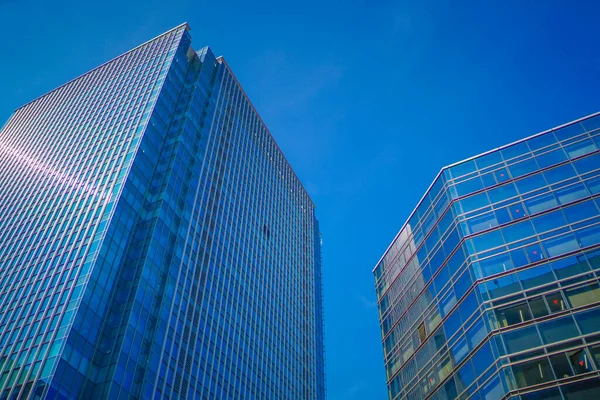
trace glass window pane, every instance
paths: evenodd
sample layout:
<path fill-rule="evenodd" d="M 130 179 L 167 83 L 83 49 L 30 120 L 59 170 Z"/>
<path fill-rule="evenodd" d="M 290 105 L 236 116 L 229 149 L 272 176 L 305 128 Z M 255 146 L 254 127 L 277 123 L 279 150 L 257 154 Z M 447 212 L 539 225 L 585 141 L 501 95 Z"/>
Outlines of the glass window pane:
<path fill-rule="evenodd" d="M 561 279 L 569 277 L 578 274 L 586 272 L 590 270 L 588 263 L 584 260 L 582 260 L 578 257 L 572 256 L 555 261 L 551 263 L 552 268 L 558 278 Z"/>
<path fill-rule="evenodd" d="M 576 374 L 580 374 L 589 372 L 593 370 L 593 368 L 587 353 L 584 349 L 576 350 L 566 353 L 571 362 L 572 367 Z"/>
<path fill-rule="evenodd" d="M 535 326 L 529 326 L 529 327 L 518 329 L 514 331 L 509 332 L 502 335 L 508 351 L 509 353 L 513 353 L 522 351 L 530 349 L 541 345 L 542 344 L 536 329 Z"/>
<path fill-rule="evenodd" d="M 517 304 L 496 309 L 495 312 L 496 319 L 500 327 L 504 327 L 527 321 L 532 318 L 528 305 L 525 301 Z"/>
<path fill-rule="evenodd" d="M 468 174 L 477 170 L 474 160 L 470 160 L 472 161 L 467 161 L 460 164 L 454 166 L 450 168 L 450 172 L 452 177 L 455 178 Z"/>
<path fill-rule="evenodd" d="M 537 297 L 528 301 L 532 312 L 535 319 L 536 318 L 544 316 L 549 314 L 548 313 L 547 307 L 543 298 L 541 297 Z"/>
<path fill-rule="evenodd" d="M 483 192 L 476 195 L 465 198 L 460 201 L 464 214 L 469 212 L 489 205 L 489 201 L 486 192 Z"/>
<path fill-rule="evenodd" d="M 499 202 L 517 196 L 518 194 L 516 187 L 513 183 L 509 183 L 504 185 L 500 186 L 489 191 L 488 192 L 490 199 L 493 203 Z"/>
<path fill-rule="evenodd" d="M 600 398 L 600 380 L 596 379 L 590 379 L 580 382 L 570 384 L 562 386 L 562 391 L 565 396 L 566 400 L 588 400 L 596 399 Z"/>
<path fill-rule="evenodd" d="M 545 194 L 525 201 L 525 204 L 530 214 L 538 213 L 552 208 L 558 206 L 558 202 L 553 194 L 549 193 L 550 194 Z"/>
<path fill-rule="evenodd" d="M 527 213 L 522 203 L 517 203 L 508 207 L 513 219 L 517 219 L 523 217 L 527 215 Z"/>
<path fill-rule="evenodd" d="M 558 143 L 552 132 L 548 132 L 548 133 L 541 135 L 535 137 L 527 140 L 529 146 L 533 151 Z"/>
<path fill-rule="evenodd" d="M 568 234 L 554 239 L 550 239 L 543 242 L 543 245 L 549 257 L 553 257 L 573 251 L 579 249 L 579 246 L 576 239 L 572 234 Z"/>
<path fill-rule="evenodd" d="M 577 328 L 571 316 L 569 316 L 538 324 L 540 333 L 545 344 L 549 344 L 579 336 Z"/>
<path fill-rule="evenodd" d="M 593 217 L 600 215 L 595 203 L 591 199 L 583 202 L 573 205 L 564 208 L 564 213 L 566 218 L 570 223 L 574 223 Z"/>
<path fill-rule="evenodd" d="M 481 319 L 476 323 L 466 332 L 466 336 L 470 349 L 473 349 L 486 337 L 487 333 L 485 326 L 482 319 Z"/>
<path fill-rule="evenodd" d="M 513 365 L 512 369 L 518 386 L 521 388 L 547 382 L 554 379 L 548 360 L 545 358 L 528 362 L 518 365 Z"/>
<path fill-rule="evenodd" d="M 541 188 L 547 186 L 547 183 L 541 173 L 538 173 L 519 180 L 515 182 L 517 188 L 521 194 L 524 194 Z"/>
<path fill-rule="evenodd" d="M 582 198 L 586 197 L 590 194 L 582 183 L 580 183 L 561 189 L 556 189 L 555 194 L 561 204 L 566 204 Z"/>
<path fill-rule="evenodd" d="M 444 316 L 448 315 L 452 308 L 456 303 L 456 297 L 453 288 L 450 288 L 449 292 L 446 294 L 444 296 L 440 301 L 440 306 L 443 317 Z"/>
<path fill-rule="evenodd" d="M 549 265 L 548 264 L 544 264 L 536 267 L 532 268 L 519 272 L 519 278 L 522 284 L 525 289 L 529 289 L 538 286 L 554 281 L 555 279 L 554 275 Z"/>
<path fill-rule="evenodd" d="M 467 221 L 467 225 L 469 228 L 471 234 L 474 234 L 484 230 L 492 228 L 498 225 L 498 222 L 494 213 L 492 212 L 488 212 L 476 217 L 471 218 Z"/>
<path fill-rule="evenodd" d="M 468 353 L 469 350 L 466 341 L 467 340 L 463 337 L 451 348 L 451 352 L 455 360 L 455 365 L 459 364 L 464 358 Z"/>
<path fill-rule="evenodd" d="M 591 139 L 586 139 L 579 142 L 566 146 L 565 149 L 568 154 L 570 158 L 575 158 L 594 151 L 596 150 L 596 146 Z"/>
<path fill-rule="evenodd" d="M 495 361 L 494 355 L 493 355 L 490 343 L 488 342 L 481 347 L 472 357 L 473 365 L 476 371 L 481 372 L 485 371 L 488 367 L 492 365 Z"/>
<path fill-rule="evenodd" d="M 541 234 L 542 233 L 567 225 L 567 222 L 560 209 L 552 212 L 542 215 L 536 217 L 532 219 L 533 224 L 537 232 Z"/>
<path fill-rule="evenodd" d="M 600 154 L 596 154 L 574 161 L 573 164 L 575 168 L 579 174 L 583 174 L 600 168 Z"/>
<path fill-rule="evenodd" d="M 502 228 L 502 232 L 505 239 L 506 243 L 510 243 L 531 236 L 536 235 L 532 224 L 530 220 L 526 220 L 518 223 L 507 226 Z"/>
<path fill-rule="evenodd" d="M 481 396 L 483 400 L 494 400 L 503 398 L 505 392 L 499 377 L 496 377 L 486 383 L 481 389 Z"/>
<path fill-rule="evenodd" d="M 500 231 L 496 230 L 475 237 L 471 240 L 477 252 L 481 252 L 492 248 L 500 246 L 504 244 L 504 240 Z"/>
<path fill-rule="evenodd" d="M 567 159 L 567 157 L 563 149 L 560 148 L 555 150 L 542 154 L 536 156 L 537 161 L 541 168 L 545 168 L 559 163 Z"/>
<path fill-rule="evenodd" d="M 489 258 L 480 262 L 480 266 L 484 277 L 490 276 L 513 268 L 512 260 L 508 254 L 505 253 L 500 255 Z"/>
<path fill-rule="evenodd" d="M 597 282 L 594 282 L 577 288 L 569 289 L 565 291 L 567 298 L 572 307 L 577 307 L 589 304 L 600 301 L 600 287 Z"/>
<path fill-rule="evenodd" d="M 579 230 L 575 232 L 575 236 L 576 236 L 583 247 L 591 246 L 600 243 L 600 225 L 596 225 L 591 227 Z"/>
<path fill-rule="evenodd" d="M 545 296 L 546 302 L 551 313 L 554 313 L 566 310 L 568 307 L 565 302 L 560 292 L 553 293 L 547 294 Z"/>
<path fill-rule="evenodd" d="M 463 391 L 473 383 L 475 378 L 475 373 L 471 361 L 468 361 L 458 372 L 457 376 L 457 380 L 459 391 Z"/>
<path fill-rule="evenodd" d="M 589 132 L 599 128 L 600 126 L 600 115 L 598 115 L 581 121 L 581 124 L 584 126 L 585 130 Z"/>
<path fill-rule="evenodd" d="M 599 345 L 595 345 L 590 347 L 589 349 L 596 366 L 597 369 L 600 369 L 600 343 Z"/>
<path fill-rule="evenodd" d="M 594 333 L 600 331 L 600 309 L 594 309 L 592 310 L 578 313 L 574 315 L 575 318 L 583 334 L 587 334 Z"/>
<path fill-rule="evenodd" d="M 521 286 L 516 274 L 511 274 L 500 278 L 494 279 L 491 281 L 487 282 L 487 289 L 491 299 L 502 297 L 522 290 Z"/>
<path fill-rule="evenodd" d="M 480 177 L 476 175 L 476 177 L 469 179 L 466 181 L 459 183 L 455 185 L 456 190 L 459 196 L 463 196 L 474 192 L 479 190 L 483 188 L 483 184 Z"/>
<path fill-rule="evenodd" d="M 564 353 L 560 353 L 549 357 L 552 366 L 557 379 L 566 378 L 574 375 L 574 372 L 572 370 L 570 361 Z"/>
<path fill-rule="evenodd" d="M 536 391 L 532 393 L 525 394 L 521 396 L 521 400 L 564 400 L 558 388 L 551 388 L 543 390 L 539 391 Z"/>
<path fill-rule="evenodd" d="M 530 262 L 529 261 L 526 254 L 524 249 L 520 248 L 512 251 L 510 253 L 513 263 L 516 269 L 517 268 L 526 265 Z"/>
<path fill-rule="evenodd" d="M 535 171 L 539 169 L 536 160 L 533 158 L 529 158 L 531 159 L 524 160 L 509 166 L 509 170 L 513 178 L 516 179 L 520 177 Z"/>
<path fill-rule="evenodd" d="M 574 123 L 553 131 L 558 140 L 561 141 L 575 137 L 580 135 L 584 133 L 583 126 L 579 123 Z"/>
<path fill-rule="evenodd" d="M 481 169 L 495 165 L 502 162 L 503 161 L 501 156 L 499 152 L 498 151 L 494 151 L 485 155 L 481 156 L 474 160 L 478 168 Z"/>
<path fill-rule="evenodd" d="M 567 164 L 544 171 L 543 173 L 548 183 L 552 184 L 563 181 L 576 176 L 576 172 L 571 164 Z"/>
<path fill-rule="evenodd" d="M 516 157 L 530 152 L 529 147 L 525 141 L 513 144 L 501 150 L 501 153 L 504 159 L 505 160 L 509 160 Z"/>

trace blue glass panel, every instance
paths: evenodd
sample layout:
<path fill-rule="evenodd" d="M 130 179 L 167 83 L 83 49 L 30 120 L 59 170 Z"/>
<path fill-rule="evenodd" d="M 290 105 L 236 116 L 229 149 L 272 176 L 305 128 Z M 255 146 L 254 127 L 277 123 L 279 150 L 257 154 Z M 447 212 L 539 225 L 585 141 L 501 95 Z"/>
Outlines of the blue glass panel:
<path fill-rule="evenodd" d="M 584 132 L 583 126 L 579 123 L 574 123 L 553 131 L 558 140 L 561 141 L 580 135 Z"/>
<path fill-rule="evenodd" d="M 592 131 L 598 129 L 600 126 L 600 116 L 596 116 L 584 120 L 580 122 L 584 127 L 586 131 Z"/>
<path fill-rule="evenodd" d="M 521 142 L 509 146 L 501 150 L 502 157 L 506 160 L 508 160 L 513 158 L 530 152 L 529 148 L 526 142 Z"/>
<path fill-rule="evenodd" d="M 535 326 L 527 327 L 508 332 L 502 335 L 504 342 L 509 353 L 514 353 L 530 349 L 542 345 L 542 344 Z"/>
<path fill-rule="evenodd" d="M 567 235 L 563 235 L 557 238 L 545 240 L 543 243 L 543 245 L 549 257 L 553 257 L 573 251 L 579 248 L 577 241 L 571 233 Z"/>
<path fill-rule="evenodd" d="M 516 187 L 512 182 L 507 184 L 503 185 L 488 191 L 489 197 L 492 203 L 495 203 L 517 196 L 518 194 Z"/>
<path fill-rule="evenodd" d="M 515 179 L 533 172 L 539 169 L 539 167 L 534 157 L 526 160 L 520 161 L 508 167 L 513 179 Z"/>
<path fill-rule="evenodd" d="M 545 214 L 532 218 L 533 225 L 538 233 L 543 233 L 566 225 L 567 222 L 560 209 L 552 212 Z"/>
<path fill-rule="evenodd" d="M 502 158 L 499 151 L 494 151 L 479 157 L 474 160 L 476 164 L 479 169 L 483 169 L 490 166 L 495 165 L 502 162 Z"/>
<path fill-rule="evenodd" d="M 571 164 L 566 164 L 561 166 L 550 169 L 543 172 L 543 174 L 549 184 L 553 184 L 558 182 L 563 181 L 576 176 L 576 172 Z"/>
<path fill-rule="evenodd" d="M 502 229 L 502 233 L 507 244 L 508 243 L 513 242 L 536 234 L 535 233 L 532 223 L 528 220 L 525 220 L 518 223 L 507 226 Z"/>
<path fill-rule="evenodd" d="M 525 201 L 525 204 L 530 214 L 539 213 L 558 206 L 558 202 L 555 197 L 552 193 L 548 193 Z"/>
<path fill-rule="evenodd" d="M 524 289 L 527 289 L 539 286 L 553 281 L 556 279 L 552 271 L 552 270 L 548 264 L 544 264 L 533 268 L 530 268 L 520 272 L 518 275 Z"/>
<path fill-rule="evenodd" d="M 562 189 L 556 189 L 555 194 L 561 204 L 566 204 L 580 199 L 588 196 L 589 193 L 583 184 L 579 183 Z"/>
<path fill-rule="evenodd" d="M 566 317 L 555 319 L 547 322 L 541 323 L 538 325 L 540 333 L 544 343 L 548 344 L 576 337 L 579 335 L 577 328 L 571 316 L 566 316 Z"/>
<path fill-rule="evenodd" d="M 600 169 L 600 153 L 596 154 L 582 158 L 573 162 L 575 168 L 579 174 L 584 174 L 588 172 Z"/>
<path fill-rule="evenodd" d="M 552 132 L 550 132 L 545 134 L 536 136 L 536 137 L 526 140 L 530 148 L 535 151 L 536 150 L 555 144 L 557 141 Z"/>
<path fill-rule="evenodd" d="M 489 276 L 509 270 L 513 268 L 513 264 L 511 259 L 508 254 L 503 254 L 484 260 L 480 261 L 480 266 L 482 270 L 483 276 Z"/>
<path fill-rule="evenodd" d="M 496 376 L 496 377 L 490 380 L 484 384 L 480 391 L 481 393 L 481 398 L 484 400 L 490 400 L 501 399 L 505 395 L 505 391 L 502 385 L 500 378 Z"/>
<path fill-rule="evenodd" d="M 563 149 L 560 148 L 543 154 L 536 155 L 536 159 L 538 163 L 541 168 L 546 168 L 564 161 L 568 158 L 567 157 Z"/>
<path fill-rule="evenodd" d="M 561 279 L 577 274 L 584 272 L 589 271 L 589 266 L 585 260 L 579 260 L 578 257 L 566 257 L 551 263 L 552 269 L 559 279 Z"/>
<path fill-rule="evenodd" d="M 504 182 L 510 179 L 510 175 L 508 174 L 508 170 L 505 168 L 501 168 L 499 169 L 494 171 L 494 176 L 497 182 L 500 183 Z"/>
<path fill-rule="evenodd" d="M 476 171 L 477 168 L 474 161 L 472 160 L 470 161 L 464 162 L 454 166 L 451 169 L 450 167 L 449 171 L 454 179 L 459 177 L 470 173 Z"/>
<path fill-rule="evenodd" d="M 576 158 L 594 151 L 598 149 L 591 139 L 587 139 L 565 146 L 565 150 L 571 159 Z"/>
<path fill-rule="evenodd" d="M 478 176 L 475 177 L 462 182 L 455 185 L 456 190 L 459 196 L 463 196 L 477 191 L 484 187 L 480 177 Z"/>
<path fill-rule="evenodd" d="M 564 208 L 563 211 L 569 223 L 573 223 L 589 218 L 599 215 L 598 209 L 593 201 L 589 200 Z"/>
<path fill-rule="evenodd" d="M 541 173 L 538 173 L 519 180 L 515 182 L 517 188 L 521 194 L 524 194 L 546 186 L 547 182 L 546 181 Z"/>
<path fill-rule="evenodd" d="M 472 240 L 473 245 L 478 252 L 484 251 L 491 248 L 499 246 L 504 244 L 504 240 L 502 236 L 501 231 L 496 230 L 477 236 L 475 236 Z"/>
<path fill-rule="evenodd" d="M 575 314 L 575 319 L 577 323 L 583 334 L 588 334 L 595 333 L 600 331 L 600 309 L 594 309 L 592 310 Z"/>

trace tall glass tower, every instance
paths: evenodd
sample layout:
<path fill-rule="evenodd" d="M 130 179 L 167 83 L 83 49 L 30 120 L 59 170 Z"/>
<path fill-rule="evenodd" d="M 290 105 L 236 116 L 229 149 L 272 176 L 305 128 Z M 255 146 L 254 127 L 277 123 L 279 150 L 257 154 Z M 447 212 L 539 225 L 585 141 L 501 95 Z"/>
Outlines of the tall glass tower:
<path fill-rule="evenodd" d="M 188 26 L 184 24 L 110 61 L 16 110 L 0 133 L 0 399 L 40 398 L 81 399 L 248 398 L 322 399 L 325 395 L 322 314 L 320 240 L 314 205 L 223 58 L 216 58 L 208 48 L 193 51 Z"/>
<path fill-rule="evenodd" d="M 442 169 L 374 270 L 389 394 L 389 399 L 521 399 L 600 399 L 600 117 L 598 113 L 461 162 Z"/>

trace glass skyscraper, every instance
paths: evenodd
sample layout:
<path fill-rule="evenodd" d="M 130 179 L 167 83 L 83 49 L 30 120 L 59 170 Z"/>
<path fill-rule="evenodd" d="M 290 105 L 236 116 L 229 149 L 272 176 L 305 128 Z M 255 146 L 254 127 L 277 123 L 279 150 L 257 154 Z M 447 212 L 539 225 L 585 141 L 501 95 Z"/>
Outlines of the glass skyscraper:
<path fill-rule="evenodd" d="M 374 270 L 389 394 L 389 399 L 478 399 L 600 399 L 600 117 L 598 113 L 461 162 L 442 169 Z"/>
<path fill-rule="evenodd" d="M 42 398 L 83 399 L 249 398 L 323 399 L 325 394 L 322 316 L 320 235 L 314 205 L 223 58 L 216 58 L 208 48 L 192 50 L 189 28 L 184 24 L 122 55 L 17 109 L 0 132 L 0 399 Z"/>

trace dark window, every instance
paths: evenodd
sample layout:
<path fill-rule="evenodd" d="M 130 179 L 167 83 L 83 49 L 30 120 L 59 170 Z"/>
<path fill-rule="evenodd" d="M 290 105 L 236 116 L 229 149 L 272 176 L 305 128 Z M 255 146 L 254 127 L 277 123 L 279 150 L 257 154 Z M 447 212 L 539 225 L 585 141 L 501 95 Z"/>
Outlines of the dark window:
<path fill-rule="evenodd" d="M 418 328 L 418 332 L 420 341 L 420 343 L 423 343 L 425 340 L 426 336 L 426 332 L 424 323 L 421 323 Z"/>

